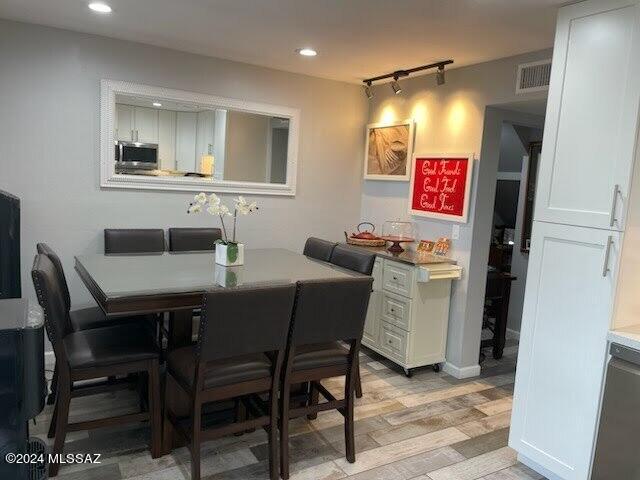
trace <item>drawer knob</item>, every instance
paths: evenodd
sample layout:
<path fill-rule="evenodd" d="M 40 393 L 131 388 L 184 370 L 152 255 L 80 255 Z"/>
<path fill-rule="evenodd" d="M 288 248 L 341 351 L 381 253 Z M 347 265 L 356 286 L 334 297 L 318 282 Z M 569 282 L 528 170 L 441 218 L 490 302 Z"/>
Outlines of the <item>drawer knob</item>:
<path fill-rule="evenodd" d="M 393 343 L 392 340 L 388 340 L 388 343 L 391 344 Z"/>
<path fill-rule="evenodd" d="M 390 310 L 391 312 L 395 312 L 395 309 L 391 308 Z"/>
<path fill-rule="evenodd" d="M 397 280 L 396 281 L 399 279 L 395 276 L 393 276 L 393 280 Z"/>

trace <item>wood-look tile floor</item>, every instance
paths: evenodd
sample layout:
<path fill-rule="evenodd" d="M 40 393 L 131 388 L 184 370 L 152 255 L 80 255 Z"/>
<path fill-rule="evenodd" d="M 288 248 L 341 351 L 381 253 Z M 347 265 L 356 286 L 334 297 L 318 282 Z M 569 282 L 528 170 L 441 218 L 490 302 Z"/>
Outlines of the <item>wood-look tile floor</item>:
<path fill-rule="evenodd" d="M 496 361 L 489 357 L 484 363 L 482 376 L 467 380 L 458 380 L 442 372 L 436 373 L 429 368 L 416 370 L 412 378 L 407 378 L 388 361 L 369 351 L 364 351 L 361 359 L 364 396 L 356 402 L 356 462 L 352 465 L 345 460 L 342 418 L 337 412 L 322 412 L 316 420 L 297 419 L 291 423 L 291 478 L 297 480 L 334 480 L 346 478 L 352 480 L 530 480 L 544 478 L 516 461 L 516 453 L 507 446 L 517 345 L 510 339 L 503 359 Z M 57 479 L 64 480 L 171 480 L 190 479 L 189 453 L 184 447 L 153 461 L 148 451 L 149 428 L 141 424 L 68 434 L 64 453 L 102 453 L 102 464 L 63 466 Z M 240 437 L 232 436 L 203 444 L 202 478 L 209 480 L 235 479 L 240 480 L 268 478 L 266 434 L 261 430 Z M 105 416 L 135 410 L 139 402 L 132 391 L 121 392 L 71 400 L 71 418 Z M 45 438 L 52 409 L 46 406 L 31 433 Z M 336 395 L 340 394 L 343 383 L 341 379 L 332 379 L 323 383 Z"/>

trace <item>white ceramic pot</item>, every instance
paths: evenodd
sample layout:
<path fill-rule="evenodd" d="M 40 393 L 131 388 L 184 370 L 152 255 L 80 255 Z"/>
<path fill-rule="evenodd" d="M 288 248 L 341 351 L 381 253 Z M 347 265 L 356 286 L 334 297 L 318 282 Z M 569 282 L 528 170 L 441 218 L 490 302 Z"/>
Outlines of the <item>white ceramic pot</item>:
<path fill-rule="evenodd" d="M 236 266 L 244 264 L 244 245 L 240 243 L 236 244 L 226 244 L 219 243 L 216 245 L 215 256 L 215 262 L 220 265 L 227 266 Z"/>

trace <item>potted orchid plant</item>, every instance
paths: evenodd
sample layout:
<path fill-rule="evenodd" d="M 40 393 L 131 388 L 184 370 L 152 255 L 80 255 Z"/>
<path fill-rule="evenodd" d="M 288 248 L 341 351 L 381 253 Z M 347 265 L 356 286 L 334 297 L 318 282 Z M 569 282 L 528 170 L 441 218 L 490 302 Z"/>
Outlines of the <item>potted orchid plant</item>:
<path fill-rule="evenodd" d="M 248 202 L 243 196 L 239 196 L 233 200 L 234 204 L 233 214 L 227 206 L 223 204 L 220 198 L 214 193 L 207 195 L 201 192 L 194 197 L 194 201 L 190 203 L 188 210 L 190 214 L 198 213 L 205 211 L 211 215 L 219 216 L 221 222 L 222 232 L 222 239 L 216 241 L 215 258 L 217 264 L 225 266 L 235 266 L 244 264 L 244 244 L 240 243 L 236 240 L 237 219 L 238 215 L 246 215 L 259 209 L 256 202 Z M 233 217 L 232 232 L 230 237 L 224 217 Z"/>

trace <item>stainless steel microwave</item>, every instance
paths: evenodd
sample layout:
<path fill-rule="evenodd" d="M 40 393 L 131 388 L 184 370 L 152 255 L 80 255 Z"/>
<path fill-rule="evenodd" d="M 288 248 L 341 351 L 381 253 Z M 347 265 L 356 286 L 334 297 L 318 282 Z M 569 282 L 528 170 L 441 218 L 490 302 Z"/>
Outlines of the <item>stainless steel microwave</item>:
<path fill-rule="evenodd" d="M 158 168 L 158 144 L 124 141 L 117 141 L 115 145 L 115 164 L 117 170 L 153 170 Z"/>

